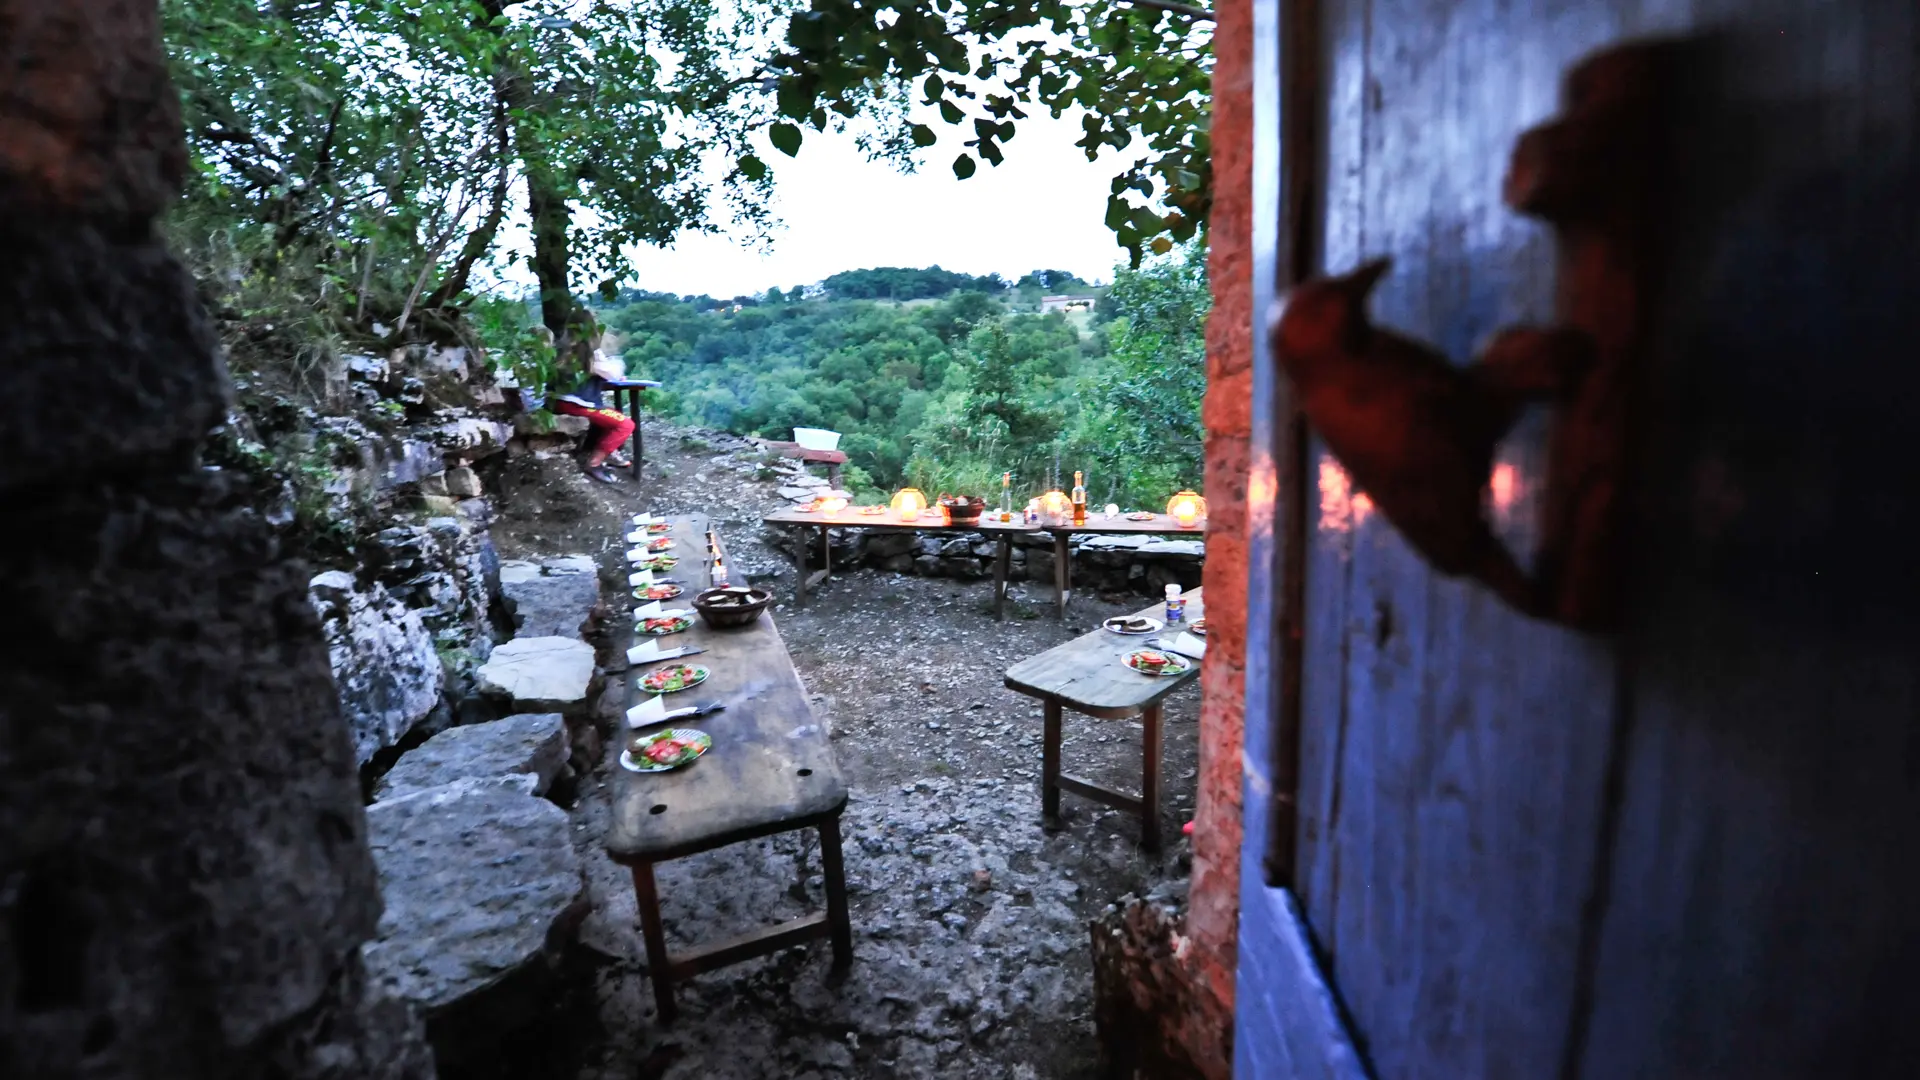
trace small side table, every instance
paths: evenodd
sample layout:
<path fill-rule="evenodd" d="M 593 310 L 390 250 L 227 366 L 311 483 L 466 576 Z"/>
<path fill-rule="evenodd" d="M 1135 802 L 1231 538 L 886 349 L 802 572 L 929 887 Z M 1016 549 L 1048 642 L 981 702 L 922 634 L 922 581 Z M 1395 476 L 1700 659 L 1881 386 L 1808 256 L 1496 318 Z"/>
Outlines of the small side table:
<path fill-rule="evenodd" d="M 607 385 L 612 393 L 615 409 L 622 409 L 622 392 L 627 396 L 624 410 L 634 423 L 634 432 L 632 436 L 632 476 L 636 482 L 640 479 L 643 456 L 643 438 L 641 424 L 640 391 L 657 388 L 662 384 L 653 380 L 632 380 L 616 381 L 608 380 Z"/>

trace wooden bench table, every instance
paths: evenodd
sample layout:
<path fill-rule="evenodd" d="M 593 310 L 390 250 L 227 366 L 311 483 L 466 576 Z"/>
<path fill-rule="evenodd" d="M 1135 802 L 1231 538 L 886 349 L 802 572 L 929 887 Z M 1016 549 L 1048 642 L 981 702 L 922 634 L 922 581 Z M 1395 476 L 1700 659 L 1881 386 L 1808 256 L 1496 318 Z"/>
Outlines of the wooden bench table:
<path fill-rule="evenodd" d="M 1158 635 L 1129 636 L 1098 629 L 1016 664 L 1006 671 L 1004 683 L 1008 688 L 1042 700 L 1044 728 L 1042 774 L 1043 818 L 1050 824 L 1057 823 L 1062 789 L 1142 817 L 1142 846 L 1152 852 L 1160 848 L 1159 810 L 1161 739 L 1161 703 L 1170 693 L 1198 677 L 1199 661 L 1179 676 L 1150 676 L 1130 670 L 1121 663 L 1123 655 L 1179 633 L 1179 625 Z M 1101 719 L 1143 718 L 1143 764 L 1141 794 L 1135 797 L 1062 772 L 1061 754 L 1063 710 L 1067 709 Z M 1186 594 L 1184 628 L 1205 617 L 1201 589 Z M 1160 620 L 1164 619 L 1164 602 L 1134 614 Z"/>
<path fill-rule="evenodd" d="M 641 424 L 640 393 L 644 390 L 658 388 L 662 383 L 652 380 L 608 380 L 607 385 L 612 394 L 613 403 L 616 410 L 622 409 L 622 393 L 626 395 L 625 410 L 634 423 L 634 431 L 631 440 L 633 450 L 631 470 L 633 478 L 636 482 L 640 479 L 644 448 Z"/>
<path fill-rule="evenodd" d="M 871 531 L 905 531 L 935 533 L 981 533 L 996 540 L 994 616 L 1002 618 L 1011 564 L 1012 537 L 1019 534 L 1050 533 L 1053 539 L 1056 616 L 1064 617 L 1072 589 L 1070 537 L 1075 534 L 1154 535 L 1204 539 L 1204 529 L 1181 528 L 1163 513 L 1148 521 L 1109 520 L 1094 514 L 1081 526 L 1028 525 L 1022 522 L 998 523 L 983 519 L 975 525 L 950 526 L 936 509 L 913 522 L 904 522 L 893 511 L 877 516 L 862 515 L 850 507 L 833 514 L 784 510 L 763 517 L 763 524 L 818 528 L 822 567 L 810 573 L 807 566 L 809 545 L 803 542 L 796 553 L 797 584 L 796 605 L 804 607 L 807 591 L 829 577 L 832 569 L 828 532 L 832 528 L 859 528 Z"/>
<path fill-rule="evenodd" d="M 831 938 L 836 970 L 851 964 L 852 946 L 839 821 L 849 792 L 831 748 L 827 730 L 814 715 L 770 612 L 754 623 L 738 630 L 711 630 L 698 618 L 687 632 L 654 639 L 662 649 L 697 645 L 707 652 L 680 662 L 706 665 L 712 673 L 703 685 L 665 696 L 668 710 L 721 698 L 726 710 L 696 719 L 670 722 L 709 732 L 713 747 L 695 763 L 669 772 L 640 774 L 618 765 L 617 756 L 633 733 L 623 718 L 615 749 L 612 819 L 606 842 L 610 857 L 632 870 L 651 980 L 662 1020 L 675 1016 L 674 983 L 704 972 L 819 938 Z M 654 864 L 773 834 L 817 827 L 826 890 L 826 911 L 678 954 L 667 950 L 654 871 Z M 710 583 L 708 521 L 702 514 L 670 518 L 677 567 L 658 576 L 675 578 L 687 591 L 662 607 L 689 607 L 692 596 Z M 629 671 L 630 704 L 646 696 L 637 679 L 658 665 L 647 663 Z"/>
<path fill-rule="evenodd" d="M 982 520 L 976 524 L 957 526 L 946 524 L 944 516 L 937 511 L 925 513 L 917 521 L 907 522 L 890 510 L 885 515 L 862 515 L 853 506 L 832 514 L 783 510 L 763 517 L 763 524 L 818 528 L 822 567 L 810 573 L 808 569 L 809 542 L 803 541 L 796 552 L 796 606 L 804 606 L 808 590 L 824 581 L 832 570 L 829 530 L 833 528 L 859 528 L 873 532 L 980 533 L 995 539 L 997 546 L 995 565 L 995 618 L 1002 616 L 1011 564 L 1012 537 L 1019 534 L 1033 534 L 1040 530 L 1023 522 L 999 523 Z"/>

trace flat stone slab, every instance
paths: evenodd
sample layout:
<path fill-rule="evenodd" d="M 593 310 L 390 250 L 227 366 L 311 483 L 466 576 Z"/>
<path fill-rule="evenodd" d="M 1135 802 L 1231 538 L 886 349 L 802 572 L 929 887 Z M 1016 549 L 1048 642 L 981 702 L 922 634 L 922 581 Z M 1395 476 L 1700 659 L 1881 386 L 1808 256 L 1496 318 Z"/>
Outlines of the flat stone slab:
<path fill-rule="evenodd" d="M 1203 542 L 1185 540 L 1152 541 L 1139 549 L 1141 555 L 1148 555 L 1204 557 L 1205 547 Z"/>
<path fill-rule="evenodd" d="M 513 605 L 518 636 L 555 636 L 583 639 L 582 628 L 600 597 L 597 565 L 589 555 L 564 555 L 536 561 L 516 560 L 502 562 L 500 575 L 503 593 Z"/>
<path fill-rule="evenodd" d="M 496 783 L 461 783 L 376 803 L 368 809 L 368 838 L 378 870 L 385 907 L 376 936 L 363 950 L 369 974 L 392 995 L 406 999 L 429 1016 L 501 984 L 521 968 L 542 960 L 549 932 L 582 896 L 584 881 L 567 814 L 553 804 Z"/>
<path fill-rule="evenodd" d="M 494 649 L 489 659 L 476 673 L 480 692 L 510 698 L 517 710 L 525 712 L 567 712 L 584 704 L 595 669 L 594 648 L 578 638 L 555 636 L 518 637 Z"/>
<path fill-rule="evenodd" d="M 807 501 L 815 497 L 816 492 L 812 488 L 795 486 L 779 487 L 778 494 L 782 497 L 795 501 Z"/>
<path fill-rule="evenodd" d="M 375 797 L 382 800 L 442 786 L 461 780 L 526 775 L 534 777 L 533 794 L 544 794 L 567 763 L 571 749 L 564 717 L 558 713 L 518 714 L 495 721 L 452 728 L 435 735 L 415 749 L 404 754 L 375 787 Z"/>

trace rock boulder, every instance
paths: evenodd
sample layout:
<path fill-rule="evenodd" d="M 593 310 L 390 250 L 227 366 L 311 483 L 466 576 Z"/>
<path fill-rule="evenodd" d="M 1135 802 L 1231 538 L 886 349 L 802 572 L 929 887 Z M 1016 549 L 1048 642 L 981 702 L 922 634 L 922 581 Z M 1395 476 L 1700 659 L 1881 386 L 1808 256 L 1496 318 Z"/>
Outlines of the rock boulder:
<path fill-rule="evenodd" d="M 545 794 L 567 764 L 571 751 L 566 724 L 559 713 L 518 714 L 495 721 L 452 728 L 437 734 L 403 756 L 375 787 L 375 798 L 383 800 L 439 787 L 464 779 L 528 775 L 534 777 L 533 794 Z"/>
<path fill-rule="evenodd" d="M 576 638 L 554 636 L 519 637 L 495 648 L 487 662 L 475 673 L 481 693 L 510 700 L 517 711 L 574 713 L 584 709 L 596 668 L 593 647 Z"/>
<path fill-rule="evenodd" d="M 436 1019 L 456 1010 L 485 1010 L 479 999 L 498 989 L 536 983 L 553 958 L 549 944 L 565 941 L 567 927 L 582 915 L 583 876 L 567 814 L 555 805 L 500 784 L 463 782 L 375 803 L 367 811 L 368 839 L 379 874 L 385 909 L 375 938 L 363 948 L 369 973 L 385 991 L 416 1006 L 428 1021 L 431 1034 Z"/>
<path fill-rule="evenodd" d="M 352 736 L 357 763 L 364 764 L 378 751 L 397 742 L 441 703 L 444 673 L 432 635 L 419 614 L 394 599 L 378 581 L 362 590 L 351 573 L 330 570 L 311 579 L 308 598 L 322 619 L 336 690 Z"/>

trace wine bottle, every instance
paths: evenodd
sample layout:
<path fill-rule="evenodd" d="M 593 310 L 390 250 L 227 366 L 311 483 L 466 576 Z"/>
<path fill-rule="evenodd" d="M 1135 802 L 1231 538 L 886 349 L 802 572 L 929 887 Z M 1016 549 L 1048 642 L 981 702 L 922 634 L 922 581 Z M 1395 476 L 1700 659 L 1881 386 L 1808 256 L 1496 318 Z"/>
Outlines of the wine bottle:
<path fill-rule="evenodd" d="M 1013 507 L 1010 486 L 1011 472 L 1003 472 L 1003 484 L 999 506 L 999 520 L 1004 523 L 1012 522 L 1013 518 Z"/>
<path fill-rule="evenodd" d="M 1070 497 L 1072 508 L 1072 520 L 1074 526 L 1083 526 L 1086 522 L 1087 505 L 1088 497 L 1081 471 L 1076 471 L 1074 485 L 1071 490 Z"/>

